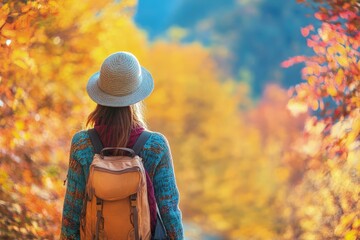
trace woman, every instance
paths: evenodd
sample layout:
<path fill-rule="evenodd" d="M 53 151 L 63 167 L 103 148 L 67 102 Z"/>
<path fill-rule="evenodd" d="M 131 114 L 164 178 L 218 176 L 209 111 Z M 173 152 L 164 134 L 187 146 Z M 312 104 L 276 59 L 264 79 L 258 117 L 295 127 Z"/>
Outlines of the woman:
<path fill-rule="evenodd" d="M 109 56 L 103 63 L 99 72 L 95 73 L 89 80 L 87 87 L 88 96 L 98 104 L 96 108 L 88 117 L 87 125 L 93 125 L 99 136 L 104 147 L 126 147 L 131 148 L 146 127 L 142 119 L 140 105 L 142 100 L 151 94 L 153 87 L 153 80 L 150 73 L 140 65 L 135 56 L 127 52 L 118 52 Z M 156 200 L 166 231 L 170 239 L 183 239 L 183 230 L 181 220 L 181 213 L 178 206 L 179 200 L 179 195 L 176 184 L 170 149 L 166 137 L 153 131 L 140 152 L 147 175 L 151 225 L 152 231 L 156 222 L 156 205 L 152 199 Z M 94 149 L 89 138 L 88 131 L 80 131 L 74 135 L 71 146 L 69 166 L 67 180 L 67 189 L 64 202 L 61 233 L 61 239 L 80 239 L 80 216 L 82 209 L 85 192 L 86 180 L 89 174 L 89 169 L 94 153 Z"/>

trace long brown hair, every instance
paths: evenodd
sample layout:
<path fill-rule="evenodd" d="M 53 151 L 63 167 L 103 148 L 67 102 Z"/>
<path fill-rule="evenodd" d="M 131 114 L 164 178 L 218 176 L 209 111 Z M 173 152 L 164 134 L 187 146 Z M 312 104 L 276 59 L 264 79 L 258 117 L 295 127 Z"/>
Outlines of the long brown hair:
<path fill-rule="evenodd" d="M 86 126 L 103 125 L 106 127 L 102 129 L 107 133 L 102 132 L 100 135 L 108 133 L 110 136 L 110 142 L 117 143 L 115 147 L 125 147 L 128 142 L 132 128 L 142 127 L 146 128 L 146 125 L 143 119 L 143 106 L 141 102 L 134 105 L 122 107 L 111 107 L 103 106 L 98 104 L 95 109 L 88 117 L 87 121 Z"/>

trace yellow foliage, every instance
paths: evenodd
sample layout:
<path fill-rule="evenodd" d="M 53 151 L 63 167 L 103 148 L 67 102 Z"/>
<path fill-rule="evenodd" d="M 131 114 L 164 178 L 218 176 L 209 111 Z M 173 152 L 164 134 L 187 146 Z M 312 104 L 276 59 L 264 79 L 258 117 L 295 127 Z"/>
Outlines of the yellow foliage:
<path fill-rule="evenodd" d="M 327 89 L 327 91 L 330 96 L 335 97 L 337 94 L 337 89 L 335 87 L 331 85 L 332 86 L 328 86 Z"/>
<path fill-rule="evenodd" d="M 339 69 L 336 75 L 335 80 L 338 85 L 341 85 L 344 80 L 344 73 L 343 69 Z"/>
<path fill-rule="evenodd" d="M 299 102 L 293 99 L 291 99 L 288 104 L 287 107 L 291 112 L 294 116 L 298 116 L 299 114 L 306 113 L 308 109 L 308 107 L 305 103 Z"/>

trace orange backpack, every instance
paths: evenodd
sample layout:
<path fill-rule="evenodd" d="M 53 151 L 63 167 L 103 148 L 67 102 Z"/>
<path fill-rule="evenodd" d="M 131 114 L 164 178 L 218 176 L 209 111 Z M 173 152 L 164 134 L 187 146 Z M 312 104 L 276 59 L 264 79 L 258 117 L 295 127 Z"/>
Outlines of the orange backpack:
<path fill-rule="evenodd" d="M 80 232 L 81 239 L 128 240 L 147 240 L 151 238 L 150 217 L 150 213 L 147 195 L 147 191 L 145 170 L 142 163 L 142 159 L 137 155 L 148 138 L 150 133 L 145 131 L 139 138 L 133 149 L 125 148 L 103 148 L 95 129 L 92 129 L 88 131 L 96 153 L 95 153 L 90 169 L 86 187 L 86 192 L 80 222 Z M 121 151 L 128 154 L 121 156 L 106 156 L 105 153 L 110 150 Z"/>

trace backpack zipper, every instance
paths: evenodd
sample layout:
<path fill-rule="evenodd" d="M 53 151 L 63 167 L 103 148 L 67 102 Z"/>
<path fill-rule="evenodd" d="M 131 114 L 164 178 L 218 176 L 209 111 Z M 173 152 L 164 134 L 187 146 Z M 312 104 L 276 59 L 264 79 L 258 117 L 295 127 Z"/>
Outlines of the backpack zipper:
<path fill-rule="evenodd" d="M 105 156 L 108 158 L 101 157 L 101 156 L 100 154 L 101 161 L 111 162 L 122 161 L 129 161 L 129 159 L 123 159 L 119 158 L 121 159 L 118 158 L 114 159 L 112 158 L 118 157 L 120 156 Z M 139 161 L 142 161 L 142 158 L 140 156 L 136 155 L 134 158 L 137 156 L 139 159 Z"/>

